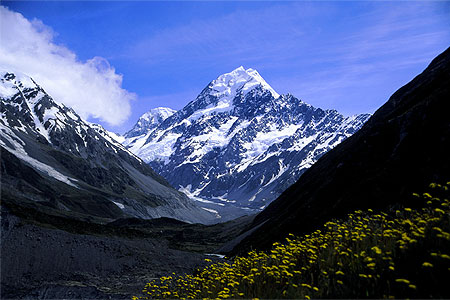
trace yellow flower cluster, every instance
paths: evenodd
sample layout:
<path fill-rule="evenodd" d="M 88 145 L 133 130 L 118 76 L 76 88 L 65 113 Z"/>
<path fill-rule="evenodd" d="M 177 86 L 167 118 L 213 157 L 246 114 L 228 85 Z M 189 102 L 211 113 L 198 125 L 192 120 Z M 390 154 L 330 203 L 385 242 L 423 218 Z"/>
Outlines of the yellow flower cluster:
<path fill-rule="evenodd" d="M 219 299 L 234 298 L 324 298 L 334 297 L 355 298 L 430 297 L 449 297 L 450 295 L 428 285 L 427 278 L 434 272 L 444 278 L 450 278 L 450 255 L 444 252 L 450 250 L 450 202 L 447 198 L 443 199 L 433 197 L 428 193 L 413 196 L 424 199 L 428 206 L 420 209 L 400 208 L 386 212 L 356 211 L 345 220 L 334 220 L 326 223 L 321 229 L 298 238 L 292 235 L 287 238 L 285 243 L 275 243 L 271 251 L 267 252 L 252 251 L 245 257 L 237 257 L 231 262 L 211 264 L 192 275 L 162 277 L 147 284 L 143 291 L 145 295 L 134 299 L 184 298 L 188 299 L 211 298 Z M 445 185 L 433 184 L 429 187 L 445 192 L 449 190 L 450 182 Z M 430 287 L 434 289 L 434 294 L 429 292 Z"/>

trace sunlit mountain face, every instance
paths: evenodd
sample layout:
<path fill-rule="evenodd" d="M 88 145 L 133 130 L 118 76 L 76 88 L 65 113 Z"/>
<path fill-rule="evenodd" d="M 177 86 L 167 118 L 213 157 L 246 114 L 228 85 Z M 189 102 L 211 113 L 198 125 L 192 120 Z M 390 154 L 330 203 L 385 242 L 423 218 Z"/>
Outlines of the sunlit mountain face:
<path fill-rule="evenodd" d="M 131 131 L 126 134 L 123 144 L 131 151 L 148 163 L 176 188 L 198 201 L 202 207 L 216 212 L 226 219 L 230 213 L 235 217 L 242 214 L 256 212 L 262 209 L 278 196 L 325 153 L 358 130 L 371 115 L 365 114 L 346 117 L 334 110 L 325 110 L 316 108 L 289 94 L 280 96 L 259 74 L 256 70 L 241 67 L 220 76 L 205 87 L 195 100 L 191 101 L 182 109 L 176 112 L 163 108 L 154 109 L 143 115 Z"/>

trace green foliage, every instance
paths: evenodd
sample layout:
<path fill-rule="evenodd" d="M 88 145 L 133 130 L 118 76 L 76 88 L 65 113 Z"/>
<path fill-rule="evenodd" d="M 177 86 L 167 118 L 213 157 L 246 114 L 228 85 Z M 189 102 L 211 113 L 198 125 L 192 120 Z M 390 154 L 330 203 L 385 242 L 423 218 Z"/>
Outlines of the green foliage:
<path fill-rule="evenodd" d="M 270 252 L 251 252 L 245 257 L 236 257 L 232 263 L 219 263 L 210 265 L 192 275 L 162 277 L 147 284 L 143 291 L 144 295 L 134 299 L 181 298 L 366 298 L 450 298 L 447 280 L 450 276 L 450 207 L 449 195 L 450 181 L 446 185 L 430 184 L 433 194 L 439 194 L 439 199 L 428 193 L 413 195 L 422 198 L 426 204 L 424 208 L 418 209 L 404 208 L 390 212 L 356 211 L 345 220 L 335 220 L 327 223 L 319 230 L 301 237 L 289 236 L 283 244 L 276 242 Z"/>

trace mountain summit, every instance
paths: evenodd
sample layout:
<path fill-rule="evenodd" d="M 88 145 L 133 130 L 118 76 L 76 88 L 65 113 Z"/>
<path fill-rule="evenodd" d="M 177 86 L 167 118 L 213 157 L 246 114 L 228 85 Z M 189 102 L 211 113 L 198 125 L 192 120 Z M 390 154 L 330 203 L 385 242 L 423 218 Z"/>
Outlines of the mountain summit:
<path fill-rule="evenodd" d="M 127 138 L 124 143 L 130 150 L 140 157 L 162 175 L 176 188 L 201 202 L 202 207 L 219 212 L 225 219 L 227 214 L 237 215 L 260 210 L 277 197 L 322 155 L 358 130 L 370 116 L 367 114 L 345 117 L 334 110 L 325 110 L 314 107 L 290 95 L 279 95 L 259 74 L 256 70 L 239 67 L 231 72 L 221 75 L 207 85 L 197 97 L 183 108 L 161 122 L 139 138 Z"/>
<path fill-rule="evenodd" d="M 260 75 L 256 70 L 250 68 L 246 70 L 241 66 L 231 72 L 219 76 L 216 80 L 212 81 L 208 87 L 213 91 L 211 94 L 226 101 L 227 100 L 231 102 L 237 94 L 242 92 L 244 94 L 251 90 L 256 86 L 260 86 L 266 90 L 270 91 L 274 98 L 278 98 L 279 94 L 275 92 L 272 88 Z"/>
<path fill-rule="evenodd" d="M 132 129 L 123 136 L 128 139 L 135 137 L 141 136 L 149 133 L 153 129 L 157 127 L 160 123 L 175 113 L 176 111 L 172 109 L 165 107 L 158 107 L 153 109 L 142 115 Z"/>

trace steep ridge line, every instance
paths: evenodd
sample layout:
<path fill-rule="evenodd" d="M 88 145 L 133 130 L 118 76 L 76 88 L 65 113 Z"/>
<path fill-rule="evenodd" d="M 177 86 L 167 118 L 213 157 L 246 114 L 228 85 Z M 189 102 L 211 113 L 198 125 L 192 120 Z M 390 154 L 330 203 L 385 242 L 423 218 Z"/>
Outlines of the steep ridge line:
<path fill-rule="evenodd" d="M 251 248 L 268 249 L 273 242 L 282 240 L 288 233 L 300 234 L 310 232 L 319 225 L 335 217 L 341 217 L 355 209 L 382 208 L 399 203 L 414 204 L 410 191 L 420 191 L 430 182 L 446 182 L 450 173 L 450 124 L 448 116 L 450 93 L 450 48 L 434 59 L 423 72 L 393 94 L 390 98 L 367 122 L 360 131 L 326 154 L 300 177 L 300 179 L 256 217 L 252 226 L 263 225 L 238 244 L 231 253 L 244 253 Z"/>

